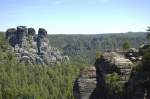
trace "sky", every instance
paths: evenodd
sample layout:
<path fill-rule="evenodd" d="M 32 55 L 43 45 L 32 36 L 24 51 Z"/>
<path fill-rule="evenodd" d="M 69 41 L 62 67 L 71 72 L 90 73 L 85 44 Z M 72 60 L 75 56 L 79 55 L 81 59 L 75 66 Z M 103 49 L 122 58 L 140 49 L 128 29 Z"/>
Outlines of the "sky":
<path fill-rule="evenodd" d="M 149 14 L 150 8 L 150 0 L 0 0 L 0 31 L 5 31 L 9 28 L 16 28 L 16 27 L 21 25 L 22 26 L 32 27 L 36 29 L 37 32 L 40 27 L 47 29 L 48 33 L 49 34 L 88 34 L 109 33 L 122 33 L 132 31 L 134 32 L 145 31 L 147 26 L 150 26 L 150 12 Z"/>

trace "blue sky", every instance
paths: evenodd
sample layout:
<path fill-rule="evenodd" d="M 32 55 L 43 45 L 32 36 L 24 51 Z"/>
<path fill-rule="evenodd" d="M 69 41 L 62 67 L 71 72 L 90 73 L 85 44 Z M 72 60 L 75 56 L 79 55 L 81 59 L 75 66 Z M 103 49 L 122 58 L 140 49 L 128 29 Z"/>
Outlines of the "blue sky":
<path fill-rule="evenodd" d="M 49 34 L 84 34 L 105 33 L 115 33 L 133 31 L 145 31 L 146 27 L 150 25 L 150 8 L 149 3 L 150 5 L 150 0 L 1 0 L 0 3 L 0 29 L 1 31 L 5 31 L 6 29 L 11 27 L 15 27 L 19 25 L 24 25 L 28 27 L 32 27 L 36 29 L 36 32 L 39 27 L 43 27 L 47 30 Z"/>

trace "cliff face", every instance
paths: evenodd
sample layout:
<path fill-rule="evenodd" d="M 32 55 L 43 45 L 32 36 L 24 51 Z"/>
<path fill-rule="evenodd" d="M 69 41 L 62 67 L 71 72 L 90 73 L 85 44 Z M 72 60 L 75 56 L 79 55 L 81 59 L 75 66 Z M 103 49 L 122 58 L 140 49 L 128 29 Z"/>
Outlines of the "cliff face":
<path fill-rule="evenodd" d="M 130 60 L 126 58 L 122 55 L 118 53 L 114 52 L 105 52 L 101 57 L 101 58 L 97 60 L 95 64 L 97 71 L 97 87 L 98 91 L 103 92 L 101 95 L 97 94 L 99 98 L 95 98 L 98 99 L 124 99 L 124 95 L 121 93 L 125 93 L 123 91 L 125 85 L 128 81 L 130 77 L 131 72 L 133 65 L 133 64 Z M 114 76 L 117 75 L 119 76 Z"/>
<path fill-rule="evenodd" d="M 91 93 L 93 93 L 96 88 L 96 70 L 94 66 L 90 66 L 92 67 L 87 68 L 81 72 L 81 73 L 78 79 L 76 80 L 74 88 L 74 94 L 76 99 L 89 99 L 91 97 Z M 92 97 L 91 99 L 93 99 Z"/>
<path fill-rule="evenodd" d="M 110 52 L 106 52 L 102 54 L 101 58 L 96 60 L 95 65 L 95 71 L 91 72 L 90 69 L 87 71 L 83 73 L 81 73 L 81 75 L 77 80 L 76 84 L 78 85 L 78 98 L 75 99 L 144 99 L 145 92 L 145 89 L 141 86 L 134 85 L 140 80 L 138 73 L 133 73 L 134 71 L 133 69 L 138 63 L 141 59 L 141 57 L 136 50 L 136 53 L 130 50 L 129 52 L 125 53 Z M 92 78 L 85 76 L 88 78 L 82 78 L 86 75 L 94 74 L 93 73 L 93 72 L 97 75 Z M 145 99 L 149 99 L 147 98 L 145 98 Z M 119 76 L 114 76 L 117 75 Z"/>
<path fill-rule="evenodd" d="M 32 28 L 27 28 L 24 26 L 18 26 L 17 29 L 13 28 L 8 29 L 6 32 L 6 38 L 9 42 L 9 43 L 12 47 L 12 51 L 16 54 L 17 58 L 20 62 L 22 62 L 26 64 L 43 64 L 41 65 L 47 64 L 47 65 L 59 63 L 64 61 L 68 61 L 69 59 L 69 57 L 68 56 L 64 56 L 60 55 L 63 54 L 56 48 L 50 46 L 49 43 L 48 37 L 47 35 L 47 31 L 45 29 L 41 28 L 39 28 L 38 33 L 38 35 L 35 34 L 35 30 Z"/>

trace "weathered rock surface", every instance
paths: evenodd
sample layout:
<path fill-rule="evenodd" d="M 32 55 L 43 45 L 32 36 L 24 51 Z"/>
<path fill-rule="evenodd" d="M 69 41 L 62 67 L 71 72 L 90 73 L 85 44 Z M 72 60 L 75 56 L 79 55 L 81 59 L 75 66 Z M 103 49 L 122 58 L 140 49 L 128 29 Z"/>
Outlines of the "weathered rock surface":
<path fill-rule="evenodd" d="M 17 54 L 16 55 L 16 56 L 20 62 L 22 62 L 26 64 L 43 64 L 41 65 L 47 64 L 47 65 L 59 63 L 64 61 L 68 61 L 69 59 L 68 57 L 64 56 L 60 55 L 63 54 L 56 48 L 50 46 L 49 43 L 48 37 L 47 35 L 47 31 L 45 29 L 41 28 L 39 28 L 38 33 L 38 35 L 35 34 L 35 32 L 34 28 L 26 28 L 26 26 L 18 26 L 17 29 L 13 28 L 7 30 L 6 33 L 6 38 L 9 42 L 12 47 L 12 51 Z"/>
<path fill-rule="evenodd" d="M 47 37 L 47 31 L 45 29 L 41 28 L 39 28 L 37 39 L 37 42 L 38 54 L 43 54 L 47 51 L 48 47 L 48 42 L 49 44 Z"/>
<path fill-rule="evenodd" d="M 17 43 L 17 38 L 16 33 L 17 35 L 17 30 L 15 28 L 11 28 L 7 30 L 6 33 L 6 39 L 8 39 L 8 40 L 10 44 L 10 45 L 14 47 Z"/>
<path fill-rule="evenodd" d="M 76 89 L 74 89 L 74 94 L 76 98 L 77 99 L 149 99 L 147 94 L 148 94 L 147 90 L 145 90 L 143 86 L 139 85 L 138 84 L 141 78 L 140 78 L 139 74 L 134 72 L 134 66 L 138 64 L 138 63 L 142 60 L 138 58 L 142 58 L 142 54 L 145 50 L 145 48 L 143 47 L 149 47 L 149 45 L 148 45 L 141 47 L 139 51 L 133 48 L 132 48 L 127 52 L 123 53 L 117 52 L 107 52 L 103 53 L 99 60 L 98 58 L 95 63 L 95 68 L 97 69 L 92 69 L 90 68 L 83 72 L 81 72 L 81 74 L 75 83 Z M 107 75 L 114 73 L 114 72 L 118 74 L 120 79 L 119 78 L 119 82 L 123 85 L 123 90 L 122 95 L 117 95 L 117 94 L 110 97 L 108 94 L 109 94 L 109 89 L 106 83 L 106 79 L 105 79 Z M 132 58 L 133 56 L 135 59 L 134 61 Z"/>
<path fill-rule="evenodd" d="M 97 85 L 96 78 L 96 70 L 94 66 L 92 66 L 88 68 L 87 69 L 82 71 L 80 76 L 77 80 L 74 87 L 74 94 L 76 99 L 89 99 L 96 88 L 96 83 Z"/>
<path fill-rule="evenodd" d="M 103 60 L 108 62 L 110 64 L 105 64 L 111 67 L 112 72 L 117 72 L 120 76 L 120 80 L 123 82 L 127 82 L 129 79 L 130 75 L 133 65 L 131 61 L 123 56 L 118 54 L 119 53 L 113 52 L 107 52 L 109 53 L 104 53 L 102 57 L 103 57 Z M 104 63 L 100 64 L 98 65 L 104 65 L 102 64 Z"/>
<path fill-rule="evenodd" d="M 118 73 L 118 74 L 120 78 L 120 82 L 126 84 L 124 83 L 128 82 L 132 68 L 133 64 L 130 60 L 126 58 L 122 55 L 115 52 L 106 52 L 102 55 L 101 59 L 97 60 L 95 64 L 95 67 L 91 67 L 86 70 L 87 71 L 81 72 L 81 74 L 79 78 L 78 78 L 76 82 L 76 87 L 78 84 L 78 91 L 79 92 L 75 91 L 76 92 L 75 97 L 76 95 L 76 99 L 117 99 L 113 97 L 110 98 L 106 95 L 109 93 L 107 93 L 108 91 L 105 80 L 105 76 L 114 72 Z"/>

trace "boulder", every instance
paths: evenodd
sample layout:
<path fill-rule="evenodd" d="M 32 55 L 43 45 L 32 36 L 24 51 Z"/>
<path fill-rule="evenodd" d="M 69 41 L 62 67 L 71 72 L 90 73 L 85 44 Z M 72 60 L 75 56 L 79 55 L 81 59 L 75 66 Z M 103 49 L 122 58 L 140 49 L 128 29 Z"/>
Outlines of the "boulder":
<path fill-rule="evenodd" d="M 63 58 L 61 55 L 57 55 L 57 57 L 56 55 L 57 61 L 61 62 Z"/>
<path fill-rule="evenodd" d="M 18 53 L 20 49 L 18 44 L 15 44 L 14 48 L 14 52 L 17 52 Z"/>
<path fill-rule="evenodd" d="M 29 58 L 30 55 L 28 51 L 23 51 L 25 52 L 21 53 L 22 58 L 24 56 L 28 56 Z"/>
<path fill-rule="evenodd" d="M 30 61 L 30 57 L 26 56 L 22 56 L 24 57 L 21 57 L 20 62 L 23 63 L 32 65 L 32 62 Z"/>
<path fill-rule="evenodd" d="M 63 61 L 66 62 L 70 60 L 68 56 L 63 56 Z"/>
<path fill-rule="evenodd" d="M 42 58 L 38 57 L 36 57 L 36 64 L 44 65 L 45 64 Z"/>

